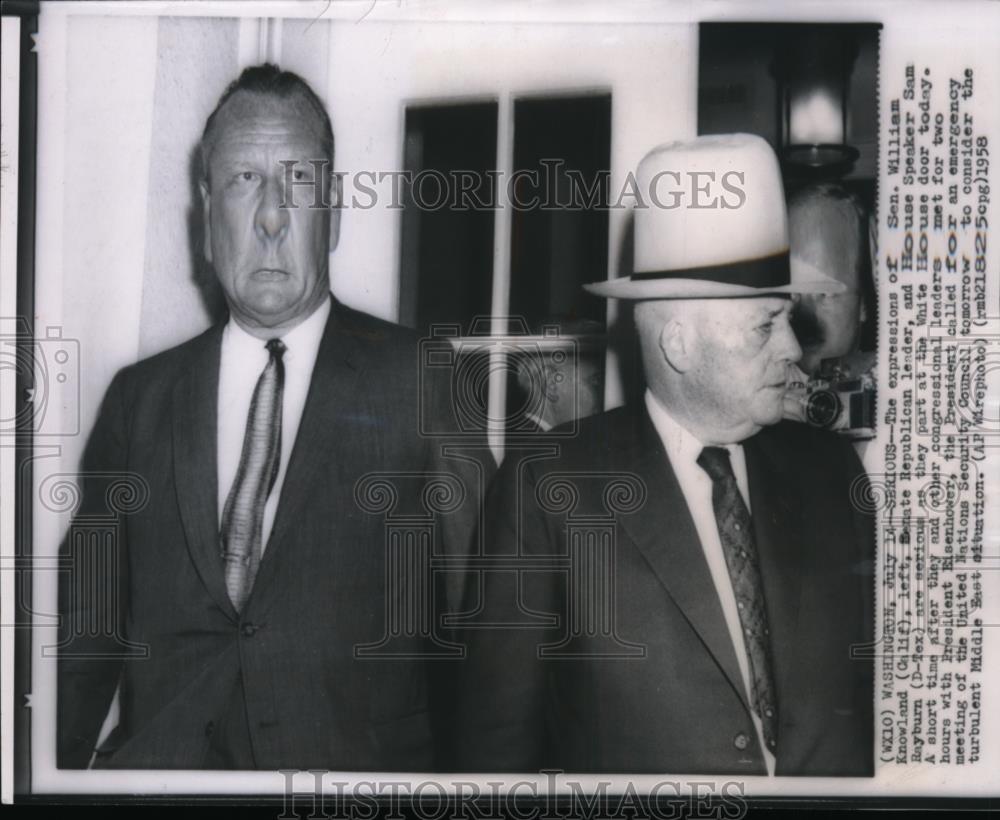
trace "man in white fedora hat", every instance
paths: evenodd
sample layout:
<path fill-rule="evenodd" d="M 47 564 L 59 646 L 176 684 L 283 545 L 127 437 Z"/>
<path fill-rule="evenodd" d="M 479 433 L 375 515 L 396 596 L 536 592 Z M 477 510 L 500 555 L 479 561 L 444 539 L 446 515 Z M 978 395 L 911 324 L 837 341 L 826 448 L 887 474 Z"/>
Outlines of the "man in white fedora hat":
<path fill-rule="evenodd" d="M 462 769 L 503 771 L 554 768 L 572 771 L 755 775 L 868 776 L 873 767 L 873 600 L 874 523 L 862 505 L 868 485 L 851 446 L 836 435 L 782 419 L 787 369 L 802 355 L 788 319 L 794 293 L 842 288 L 830 280 L 791 284 L 785 204 L 778 161 L 764 139 L 728 134 L 659 146 L 643 159 L 636 179 L 651 201 L 635 212 L 634 274 L 587 287 L 592 293 L 635 301 L 635 316 L 647 386 L 643 402 L 594 416 L 550 459 L 507 458 L 486 515 L 489 550 L 521 560 L 515 604 L 503 596 L 513 586 L 503 572 L 487 574 L 467 605 L 481 628 L 468 630 L 456 748 Z"/>

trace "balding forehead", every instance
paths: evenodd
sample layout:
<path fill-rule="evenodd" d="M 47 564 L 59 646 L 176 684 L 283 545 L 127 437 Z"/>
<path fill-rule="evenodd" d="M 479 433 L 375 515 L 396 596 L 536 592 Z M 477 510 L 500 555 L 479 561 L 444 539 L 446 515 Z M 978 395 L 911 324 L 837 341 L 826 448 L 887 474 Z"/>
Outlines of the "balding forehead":
<path fill-rule="evenodd" d="M 303 94 L 295 93 L 284 99 L 271 94 L 264 94 L 248 91 L 239 91 L 232 96 L 218 113 L 214 126 L 212 138 L 217 140 L 221 134 L 234 128 L 242 128 L 251 122 L 290 126 L 300 129 L 304 135 L 314 136 L 322 142 L 326 136 L 324 125 L 316 111 Z"/>
<path fill-rule="evenodd" d="M 284 97 L 273 94 L 244 90 L 236 92 L 218 109 L 210 120 L 200 146 L 202 179 L 207 182 L 209 175 L 209 162 L 214 149 L 220 140 L 238 139 L 249 132 L 268 132 L 283 133 L 303 142 L 314 142 L 323 155 L 315 158 L 333 160 L 333 136 L 323 112 L 301 92 L 293 92 Z"/>

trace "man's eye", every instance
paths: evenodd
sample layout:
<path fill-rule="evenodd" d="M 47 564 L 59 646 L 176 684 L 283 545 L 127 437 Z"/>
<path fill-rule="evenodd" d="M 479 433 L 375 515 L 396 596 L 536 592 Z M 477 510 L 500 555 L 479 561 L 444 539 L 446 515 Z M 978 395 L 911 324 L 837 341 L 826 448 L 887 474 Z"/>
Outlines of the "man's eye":
<path fill-rule="evenodd" d="M 257 175 L 253 172 L 249 171 L 243 171 L 236 176 L 236 181 L 240 183 L 247 183 L 255 181 L 257 179 Z"/>
<path fill-rule="evenodd" d="M 298 181 L 305 178 L 305 172 L 300 169 L 295 169 L 293 172 L 293 178 Z"/>
<path fill-rule="evenodd" d="M 773 328 L 773 322 L 768 322 L 761 325 L 756 328 L 764 335 L 769 335 Z"/>

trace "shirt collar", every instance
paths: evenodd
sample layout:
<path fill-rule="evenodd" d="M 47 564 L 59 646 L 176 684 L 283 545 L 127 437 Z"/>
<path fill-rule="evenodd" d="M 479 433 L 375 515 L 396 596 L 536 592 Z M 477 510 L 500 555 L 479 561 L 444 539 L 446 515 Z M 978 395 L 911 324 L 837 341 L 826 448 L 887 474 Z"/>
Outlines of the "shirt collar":
<path fill-rule="evenodd" d="M 317 350 L 328 320 L 332 306 L 329 293 L 323 303 L 306 319 L 279 337 L 286 346 L 286 351 L 282 358 L 285 363 L 309 352 Z M 230 316 L 225 328 L 225 343 L 236 356 L 255 356 L 266 357 L 266 340 L 253 336 L 244 329 Z"/>

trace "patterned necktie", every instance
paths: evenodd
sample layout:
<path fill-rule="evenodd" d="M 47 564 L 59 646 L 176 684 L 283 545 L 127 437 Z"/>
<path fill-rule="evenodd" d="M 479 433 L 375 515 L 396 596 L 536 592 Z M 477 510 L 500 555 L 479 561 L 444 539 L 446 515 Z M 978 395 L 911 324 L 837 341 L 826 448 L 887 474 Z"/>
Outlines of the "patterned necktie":
<path fill-rule="evenodd" d="M 241 611 L 251 591 L 260 561 L 262 549 L 262 527 L 264 508 L 278 471 L 281 449 L 281 426 L 284 371 L 282 356 L 286 349 L 282 341 L 276 338 L 268 341 L 266 347 L 271 355 L 257 382 L 250 405 L 239 467 L 225 504 L 222 518 L 221 539 L 227 592 L 237 612 Z"/>
<path fill-rule="evenodd" d="M 761 721 L 765 742 L 770 752 L 775 753 L 777 746 L 778 709 L 776 701 L 768 624 L 759 564 L 750 513 L 739 489 L 727 450 L 719 447 L 704 447 L 696 462 L 713 480 L 712 500 L 720 537 L 738 609 L 749 665 L 752 688 L 752 705 Z"/>

